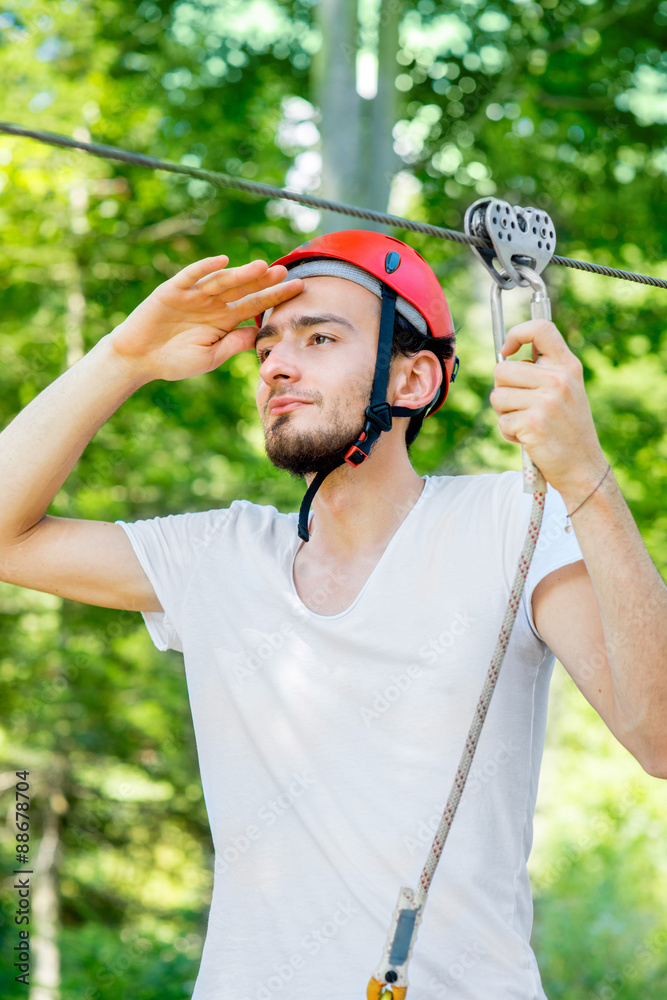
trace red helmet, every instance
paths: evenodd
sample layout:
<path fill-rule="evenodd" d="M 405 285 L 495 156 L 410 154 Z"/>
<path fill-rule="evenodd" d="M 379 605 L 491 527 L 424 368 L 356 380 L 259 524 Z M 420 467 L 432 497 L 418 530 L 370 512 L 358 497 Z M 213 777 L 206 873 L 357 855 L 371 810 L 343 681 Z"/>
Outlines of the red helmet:
<path fill-rule="evenodd" d="M 426 324 L 424 333 L 435 338 L 454 337 L 454 327 L 445 295 L 432 269 L 418 252 L 405 243 L 388 235 L 371 231 L 352 230 L 336 232 L 313 238 L 274 262 L 290 269 L 305 261 L 319 259 L 339 260 L 355 265 L 394 290 L 398 296 L 397 309 L 417 327 L 421 326 L 409 309 L 401 308 L 405 302 L 422 317 Z M 452 357 L 443 364 L 443 383 L 436 399 L 426 414 L 433 414 L 443 403 L 458 366 L 456 357 Z M 381 296 L 381 289 L 370 288 Z M 356 280 L 352 275 L 340 275 Z M 261 326 L 261 315 L 256 322 Z"/>

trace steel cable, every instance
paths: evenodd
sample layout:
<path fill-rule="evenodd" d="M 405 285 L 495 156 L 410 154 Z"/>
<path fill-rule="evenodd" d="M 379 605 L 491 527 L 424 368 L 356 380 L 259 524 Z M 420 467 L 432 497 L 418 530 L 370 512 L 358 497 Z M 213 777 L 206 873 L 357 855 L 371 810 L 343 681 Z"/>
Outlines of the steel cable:
<path fill-rule="evenodd" d="M 132 165 L 179 174 L 207 181 L 217 187 L 237 190 L 261 197 L 287 200 L 318 210 L 331 211 L 401 229 L 427 234 L 435 237 L 482 248 L 491 248 L 491 242 L 453 230 L 392 215 L 244 179 L 219 172 L 169 161 L 107 145 L 82 141 L 54 133 L 31 129 L 12 123 L 0 122 L 0 132 L 36 140 L 51 145 L 83 151 L 103 158 L 121 161 Z M 584 261 L 553 255 L 551 263 L 616 278 L 667 289 L 667 280 Z"/>

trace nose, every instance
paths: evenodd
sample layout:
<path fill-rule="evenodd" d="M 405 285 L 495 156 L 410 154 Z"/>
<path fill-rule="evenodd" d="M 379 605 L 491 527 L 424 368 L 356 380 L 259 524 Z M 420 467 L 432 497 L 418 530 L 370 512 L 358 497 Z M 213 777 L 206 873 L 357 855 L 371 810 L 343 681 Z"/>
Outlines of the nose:
<path fill-rule="evenodd" d="M 286 339 L 282 339 L 273 344 L 268 355 L 261 364 L 259 372 L 261 380 L 269 387 L 275 386 L 277 383 L 298 381 L 300 377 L 300 371 L 298 363 L 297 352 L 294 346 L 289 344 Z"/>

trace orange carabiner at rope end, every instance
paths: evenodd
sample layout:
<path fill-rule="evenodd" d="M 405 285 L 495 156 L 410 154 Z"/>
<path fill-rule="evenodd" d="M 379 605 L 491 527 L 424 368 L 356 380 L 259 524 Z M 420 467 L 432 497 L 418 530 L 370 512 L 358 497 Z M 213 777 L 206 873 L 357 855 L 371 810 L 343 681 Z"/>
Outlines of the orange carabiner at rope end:
<path fill-rule="evenodd" d="M 380 982 L 374 978 L 371 978 L 367 988 L 367 1000 L 405 1000 L 407 990 L 407 986 L 399 987 Z"/>

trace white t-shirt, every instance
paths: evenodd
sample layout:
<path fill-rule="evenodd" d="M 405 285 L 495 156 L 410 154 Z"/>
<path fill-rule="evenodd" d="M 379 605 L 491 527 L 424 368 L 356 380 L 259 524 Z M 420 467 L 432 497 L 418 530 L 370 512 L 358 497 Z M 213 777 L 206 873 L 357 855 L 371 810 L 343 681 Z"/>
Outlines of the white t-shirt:
<path fill-rule="evenodd" d="M 523 493 L 520 473 L 426 478 L 424 490 L 350 608 L 328 617 L 307 609 L 296 594 L 292 570 L 297 549 L 296 515 L 238 500 L 228 509 L 159 518 L 123 525 L 165 611 L 144 616 L 157 647 L 183 650 L 205 799 L 216 853 L 214 886 L 206 942 L 193 1000 L 365 1000 L 367 983 L 380 958 L 400 886 L 416 886 L 454 776 L 501 625 L 527 527 L 531 498 Z M 553 658 L 533 627 L 530 602 L 534 585 L 549 572 L 582 558 L 574 533 L 565 533 L 565 510 L 560 496 L 549 489 L 542 532 L 516 623 L 466 788 L 429 895 L 409 971 L 409 1000 L 537 1000 L 544 997 L 530 941 L 532 905 L 526 862 L 529 852 Z"/>

